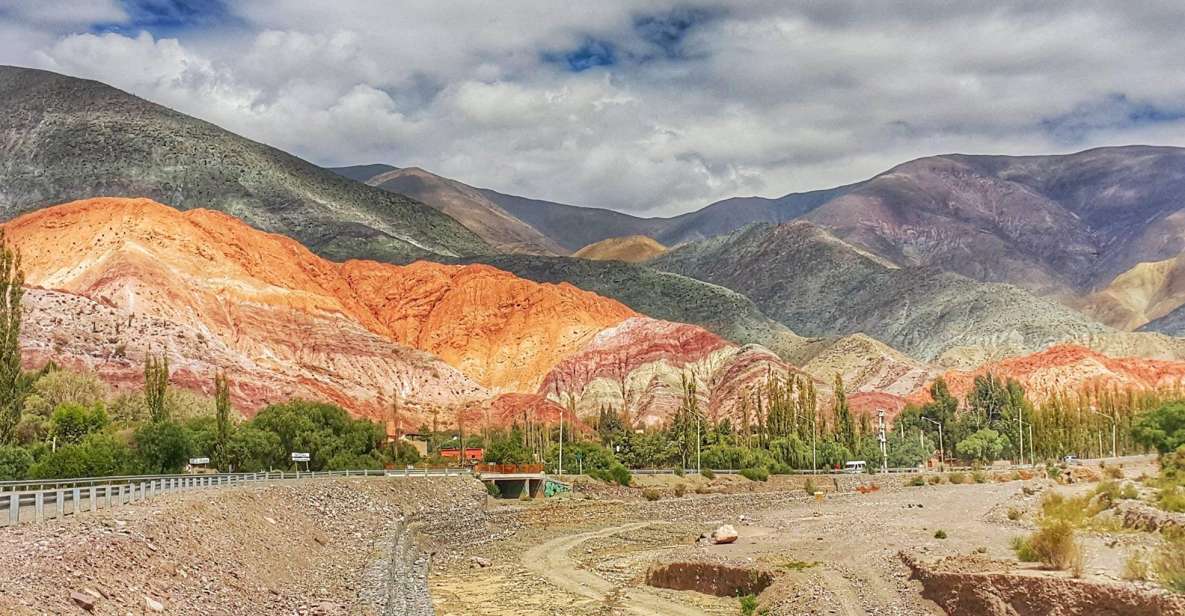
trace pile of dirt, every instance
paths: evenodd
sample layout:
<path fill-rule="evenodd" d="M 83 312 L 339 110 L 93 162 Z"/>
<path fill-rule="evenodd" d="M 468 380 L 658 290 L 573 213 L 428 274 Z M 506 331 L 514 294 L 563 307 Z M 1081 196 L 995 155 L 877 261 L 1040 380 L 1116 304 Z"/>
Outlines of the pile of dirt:
<path fill-rule="evenodd" d="M 95 615 L 154 612 L 233 615 L 387 613 L 384 580 L 368 580 L 365 572 L 379 554 L 392 554 L 394 534 L 424 518 L 451 525 L 447 532 L 432 532 L 439 540 L 469 541 L 484 532 L 484 491 L 479 483 L 468 478 L 396 479 L 360 478 L 278 482 L 266 485 L 172 494 L 92 515 L 0 530 L 0 614 L 82 613 L 84 602 Z M 423 553 L 401 547 L 400 558 L 424 558 Z M 429 515 L 443 510 L 459 512 L 456 516 Z M 426 585 L 409 592 L 427 593 Z"/>
<path fill-rule="evenodd" d="M 902 559 L 911 570 L 913 579 L 919 580 L 923 586 L 922 596 L 936 603 L 950 614 L 978 614 L 988 616 L 1082 616 L 1104 614 L 1121 614 L 1127 616 L 1165 616 L 1173 614 L 1185 614 L 1185 597 L 1123 584 L 1103 583 L 1072 578 L 1059 573 L 1030 571 L 1013 571 L 1010 563 L 966 556 L 950 557 L 927 565 L 908 555 L 902 554 Z"/>
<path fill-rule="evenodd" d="M 691 562 L 674 562 L 656 565 L 647 570 L 646 583 L 651 586 L 677 590 L 689 590 L 722 597 L 733 597 L 759 594 L 772 584 L 774 577 L 773 572 L 763 567 L 746 567 L 712 562 L 695 561 Z"/>

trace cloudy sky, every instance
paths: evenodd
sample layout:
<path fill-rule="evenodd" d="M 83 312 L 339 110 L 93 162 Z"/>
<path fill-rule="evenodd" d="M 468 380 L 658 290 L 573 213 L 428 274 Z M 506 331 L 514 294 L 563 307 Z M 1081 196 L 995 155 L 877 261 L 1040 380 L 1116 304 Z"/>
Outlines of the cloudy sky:
<path fill-rule="evenodd" d="M 498 0 L 391 0 L 387 1 L 207 0 L 0 0 L 0 63 L 37 67 L 100 80 L 327 166 L 376 162 L 422 167 L 469 183 L 522 195 L 651 215 L 669 215 L 734 195 L 776 195 L 856 181 L 911 158 L 938 153 L 1051 153 L 1127 143 L 1185 144 L 1185 7 L 1179 2 L 1056 0 L 977 2 L 925 1 L 725 2 Z"/>

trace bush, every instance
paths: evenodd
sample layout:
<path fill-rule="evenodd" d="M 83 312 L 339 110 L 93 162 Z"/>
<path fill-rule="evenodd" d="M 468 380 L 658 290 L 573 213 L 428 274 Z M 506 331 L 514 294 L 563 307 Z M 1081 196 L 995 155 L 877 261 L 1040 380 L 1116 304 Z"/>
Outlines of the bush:
<path fill-rule="evenodd" d="M 966 482 L 967 478 L 965 474 L 960 472 L 953 472 L 949 473 L 947 479 L 950 484 L 962 484 Z"/>
<path fill-rule="evenodd" d="M 1072 571 L 1075 576 L 1080 576 L 1085 564 L 1085 553 L 1081 543 L 1077 540 L 1073 525 L 1063 520 L 1057 520 L 1045 524 L 1028 538 L 1028 543 L 1039 562 L 1053 569 Z"/>
<path fill-rule="evenodd" d="M 644 498 L 648 501 L 655 501 L 659 500 L 661 496 L 658 490 L 654 488 L 645 488 L 642 493 Z"/>
<path fill-rule="evenodd" d="M 632 476 L 629 470 L 624 465 L 619 462 L 617 462 L 611 465 L 608 472 L 611 479 L 620 485 L 626 487 L 630 486 L 632 482 Z"/>
<path fill-rule="evenodd" d="M 700 473 L 703 477 L 709 480 L 712 480 L 716 478 L 714 471 L 708 468 L 703 468 Z"/>
<path fill-rule="evenodd" d="M 1012 508 L 1010 507 L 1007 512 L 1007 516 L 1009 520 L 1015 521 L 1020 519 L 1023 515 L 1022 511 L 1016 508 Z"/>
<path fill-rule="evenodd" d="M 1103 469 L 1104 477 L 1111 479 L 1124 479 L 1124 473 L 1121 467 L 1117 466 L 1108 466 Z"/>
<path fill-rule="evenodd" d="M 768 480 L 769 472 L 764 468 L 745 468 L 740 471 L 740 475 L 752 481 L 759 481 L 764 482 Z"/>
<path fill-rule="evenodd" d="M 980 470 L 977 470 L 972 473 L 972 478 L 976 484 L 981 484 L 986 483 L 987 478 L 984 472 Z"/>
<path fill-rule="evenodd" d="M 942 483 L 943 479 L 941 475 L 935 475 L 928 478 L 929 483 L 932 485 L 937 485 Z"/>
<path fill-rule="evenodd" d="M 685 484 L 679 483 L 674 486 L 674 493 L 676 497 L 682 498 L 686 493 L 687 488 Z"/>
<path fill-rule="evenodd" d="M 486 489 L 489 496 L 497 498 L 501 495 L 501 491 L 496 482 L 492 481 L 486 483 Z"/>
<path fill-rule="evenodd" d="M 1010 541 L 1010 546 L 1016 555 L 1018 560 L 1022 562 L 1036 562 L 1040 559 L 1034 550 L 1030 541 L 1026 538 L 1022 536 L 1015 536 Z"/>
<path fill-rule="evenodd" d="M 1160 454 L 1167 454 L 1185 445 L 1185 402 L 1172 402 L 1164 405 L 1154 411 L 1144 414 L 1140 420 L 1132 429 L 1132 435 L 1138 443 L 1155 448 Z"/>
<path fill-rule="evenodd" d="M 47 452 L 34 464 L 28 470 L 28 477 L 41 479 L 58 478 L 90 477 L 141 474 L 144 470 L 142 464 L 130 446 L 112 436 L 101 434 L 92 434 L 78 444 L 59 447 L 55 452 Z"/>
<path fill-rule="evenodd" d="M 943 540 L 947 538 L 947 535 L 944 530 L 939 529 L 939 530 L 935 532 L 934 537 L 934 538 L 938 539 Z"/>
<path fill-rule="evenodd" d="M 814 495 L 818 490 L 813 478 L 808 477 L 804 482 L 804 491 L 809 495 Z"/>
<path fill-rule="evenodd" d="M 1139 498 L 1139 492 L 1135 485 L 1129 482 L 1125 484 L 1120 494 L 1120 498 L 1130 500 Z"/>
<path fill-rule="evenodd" d="M 916 475 L 907 482 L 907 486 L 913 486 L 918 487 L 926 485 L 926 480 L 924 476 L 920 475 Z"/>
<path fill-rule="evenodd" d="M 147 424 L 138 429 L 135 434 L 136 449 L 144 461 L 146 468 L 157 473 L 179 472 L 188 461 L 191 446 L 189 435 L 183 427 L 171 421 L 163 421 L 155 423 Z"/>
<path fill-rule="evenodd" d="M 1154 569 L 1158 583 L 1178 593 L 1185 593 L 1185 540 L 1179 539 L 1164 542 L 1154 564 Z"/>
<path fill-rule="evenodd" d="M 758 601 L 756 596 L 752 594 L 740 597 L 740 607 L 742 616 L 754 616 L 757 612 Z"/>
<path fill-rule="evenodd" d="M 1160 490 L 1157 501 L 1157 505 L 1162 509 L 1166 511 L 1180 513 L 1185 512 L 1185 490 L 1178 486 L 1168 486 Z"/>
<path fill-rule="evenodd" d="M 685 472 L 683 468 L 681 467 L 677 467 L 679 468 L 674 469 L 674 475 L 678 477 L 683 477 L 685 476 Z"/>

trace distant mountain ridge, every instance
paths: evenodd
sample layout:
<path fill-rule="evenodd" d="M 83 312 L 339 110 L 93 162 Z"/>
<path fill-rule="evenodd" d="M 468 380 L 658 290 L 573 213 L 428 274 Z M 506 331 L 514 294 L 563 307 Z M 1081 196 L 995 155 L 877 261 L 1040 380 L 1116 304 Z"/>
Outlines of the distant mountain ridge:
<path fill-rule="evenodd" d="M 149 197 L 184 209 L 204 207 L 227 212 L 257 228 L 292 236 L 318 253 L 333 258 L 362 257 L 401 262 L 432 256 L 463 256 L 490 252 L 488 245 L 456 221 L 419 202 L 349 180 L 283 152 L 100 83 L 32 69 L 0 65 L 0 215 L 4 220 L 35 209 L 77 199 L 99 196 Z"/>

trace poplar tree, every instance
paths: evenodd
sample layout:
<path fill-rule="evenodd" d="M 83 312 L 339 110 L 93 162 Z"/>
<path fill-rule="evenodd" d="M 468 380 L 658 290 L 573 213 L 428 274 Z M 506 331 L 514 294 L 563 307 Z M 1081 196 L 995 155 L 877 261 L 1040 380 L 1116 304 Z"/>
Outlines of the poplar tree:
<path fill-rule="evenodd" d="M 846 399 L 846 395 L 841 374 L 836 373 L 835 378 L 833 412 L 836 424 L 835 429 L 840 443 L 846 447 L 849 451 L 853 451 L 855 446 L 855 428 L 849 406 Z"/>
<path fill-rule="evenodd" d="M 21 254 L 9 246 L 4 232 L 0 229 L 0 443 L 7 443 L 12 441 L 16 427 L 21 417 L 23 400 L 21 382 L 21 359 L 19 341 L 21 327 L 24 274 L 21 268 Z"/>
<path fill-rule="evenodd" d="M 231 405 L 230 401 L 228 380 L 224 371 L 220 371 L 215 377 L 216 437 L 215 452 L 217 465 L 225 470 L 227 461 L 229 442 Z"/>
<path fill-rule="evenodd" d="M 145 362 L 145 399 L 151 421 L 157 423 L 169 420 L 165 404 L 165 400 L 169 379 L 169 368 L 167 356 L 163 354 L 159 356 L 147 355 Z"/>

